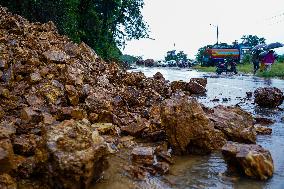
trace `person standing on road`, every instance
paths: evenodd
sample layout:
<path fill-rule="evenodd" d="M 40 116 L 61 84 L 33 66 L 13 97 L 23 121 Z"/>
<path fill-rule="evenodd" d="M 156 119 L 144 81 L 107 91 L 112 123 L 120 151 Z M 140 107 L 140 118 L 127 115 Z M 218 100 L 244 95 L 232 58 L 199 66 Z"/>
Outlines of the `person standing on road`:
<path fill-rule="evenodd" d="M 260 60 L 261 60 L 260 55 L 261 51 L 260 50 L 256 50 L 253 54 L 252 56 L 252 60 L 254 68 L 254 74 L 256 74 L 256 73 L 259 68 Z"/>
<path fill-rule="evenodd" d="M 274 51 L 272 50 L 270 50 L 265 56 L 263 60 L 265 67 L 265 71 L 270 71 L 271 69 L 271 65 L 274 63 L 275 59 Z"/>

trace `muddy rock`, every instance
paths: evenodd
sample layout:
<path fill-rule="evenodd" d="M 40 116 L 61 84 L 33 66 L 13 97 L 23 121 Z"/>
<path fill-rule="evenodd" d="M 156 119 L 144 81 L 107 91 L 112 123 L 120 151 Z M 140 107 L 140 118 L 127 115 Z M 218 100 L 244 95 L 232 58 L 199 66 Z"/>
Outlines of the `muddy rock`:
<path fill-rule="evenodd" d="M 48 61 L 56 63 L 65 63 L 69 58 L 69 57 L 64 51 L 58 50 L 50 50 L 43 53 L 44 56 L 47 60 Z"/>
<path fill-rule="evenodd" d="M 263 126 L 267 126 L 271 125 L 275 123 L 275 121 L 271 119 L 262 117 L 255 117 L 254 120 L 254 124 L 258 124 Z"/>
<path fill-rule="evenodd" d="M 144 118 L 138 117 L 133 121 L 134 122 L 129 123 L 126 125 L 121 127 L 121 130 L 122 134 L 126 134 L 137 137 L 141 136 L 142 132 L 147 128 L 148 128 L 150 124 L 149 121 Z"/>
<path fill-rule="evenodd" d="M 207 84 L 207 78 L 192 78 L 191 77 L 190 82 L 194 82 L 197 83 L 205 88 Z"/>
<path fill-rule="evenodd" d="M 228 139 L 229 140 L 238 142 L 249 143 L 255 143 L 256 139 L 256 131 L 253 125 L 253 118 L 251 114 L 247 112 L 244 111 L 238 107 L 226 107 L 220 105 L 216 107 L 207 112 L 208 118 L 214 123 L 214 127 L 224 133 Z"/>
<path fill-rule="evenodd" d="M 99 177 L 103 167 L 104 162 L 103 158 L 106 154 L 106 149 L 101 139 L 98 139 L 99 136 L 93 134 L 90 128 L 90 123 L 82 121 L 67 120 L 57 125 L 52 126 L 46 133 L 47 141 L 47 147 L 49 152 L 53 158 L 50 162 L 50 175 L 52 183 L 56 184 L 65 188 L 84 188 L 88 187 L 91 182 Z"/>
<path fill-rule="evenodd" d="M 222 147 L 222 153 L 224 157 L 224 158 L 229 165 L 230 166 L 237 167 L 240 171 L 242 173 L 249 177 L 261 180 L 266 180 L 273 176 L 274 168 L 273 161 L 269 151 L 263 148 L 259 145 L 251 144 L 243 144 L 232 142 L 228 142 L 227 144 Z"/>
<path fill-rule="evenodd" d="M 154 148 L 150 147 L 137 147 L 133 149 L 131 153 L 132 157 L 132 162 L 141 164 L 152 165 L 154 162 Z"/>
<path fill-rule="evenodd" d="M 171 82 L 171 88 L 173 92 L 176 92 L 178 90 L 185 91 L 186 89 L 187 83 L 183 81 L 175 81 Z"/>
<path fill-rule="evenodd" d="M 206 82 L 202 80 L 200 80 L 200 81 L 195 78 L 196 79 L 192 80 L 186 84 L 186 91 L 188 91 L 192 94 L 204 94 L 206 91 L 206 85 L 207 79 Z"/>
<path fill-rule="evenodd" d="M 15 180 L 8 174 L 0 174 L 0 188 L 5 189 L 17 189 L 17 185 Z"/>
<path fill-rule="evenodd" d="M 26 107 L 25 109 L 24 107 L 21 113 L 21 118 L 24 120 L 31 122 L 40 122 L 42 120 L 42 116 L 39 114 L 41 113 L 39 113 L 31 107 Z"/>
<path fill-rule="evenodd" d="M 99 134 L 104 135 L 109 135 L 116 136 L 120 135 L 120 129 L 111 123 L 94 123 L 96 124 L 92 124 L 92 128 L 97 129 L 99 133 Z"/>
<path fill-rule="evenodd" d="M 172 99 L 166 100 L 164 102 L 161 109 L 161 123 L 165 130 L 169 142 L 173 149 L 176 154 L 184 154 L 189 152 L 194 153 L 207 153 L 220 148 L 224 145 L 226 140 L 224 137 L 223 133 L 215 129 L 213 124 L 207 117 L 201 106 L 196 99 L 192 98 L 184 97 L 173 97 Z"/>
<path fill-rule="evenodd" d="M 3 139 L 7 139 L 14 138 L 16 131 L 15 127 L 14 127 L 13 123 L 10 123 L 6 121 L 2 121 L 0 124 L 0 140 Z"/>
<path fill-rule="evenodd" d="M 23 135 L 16 136 L 14 140 L 13 141 L 13 147 L 15 154 L 23 155 L 27 156 L 34 155 L 36 147 L 37 147 L 37 143 L 38 137 L 36 135 L 32 134 L 21 134 Z"/>
<path fill-rule="evenodd" d="M 0 141 L 0 173 L 8 173 L 13 167 L 14 153 L 12 144 L 10 140 L 8 139 L 3 139 L 1 140 Z"/>
<path fill-rule="evenodd" d="M 262 88 L 257 88 L 254 92 L 255 103 L 262 107 L 267 107 L 271 108 L 276 107 L 282 104 L 284 98 L 283 97 L 283 92 L 279 89 L 275 87 L 266 87 Z"/>
<path fill-rule="evenodd" d="M 161 80 L 165 81 L 165 79 L 163 75 L 159 72 L 157 72 L 157 73 L 153 75 L 153 78 L 157 80 Z"/>
<path fill-rule="evenodd" d="M 122 82 L 129 86 L 138 86 L 142 80 L 146 78 L 144 74 L 141 72 L 133 72 L 129 73 L 126 73 L 122 80 Z"/>
<path fill-rule="evenodd" d="M 258 124 L 254 125 L 254 126 L 256 130 L 257 134 L 262 135 L 270 135 L 272 133 L 272 129 L 264 126 L 262 126 Z"/>

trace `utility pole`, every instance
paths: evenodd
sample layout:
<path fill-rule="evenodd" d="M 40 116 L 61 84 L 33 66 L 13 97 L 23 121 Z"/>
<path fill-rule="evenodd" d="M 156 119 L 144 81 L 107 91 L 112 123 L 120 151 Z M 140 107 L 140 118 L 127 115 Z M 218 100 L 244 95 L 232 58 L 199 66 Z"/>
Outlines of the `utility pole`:
<path fill-rule="evenodd" d="M 219 36 L 219 32 L 218 25 L 216 25 L 210 24 L 210 26 L 216 27 L 216 32 L 217 44 L 218 46 Z"/>

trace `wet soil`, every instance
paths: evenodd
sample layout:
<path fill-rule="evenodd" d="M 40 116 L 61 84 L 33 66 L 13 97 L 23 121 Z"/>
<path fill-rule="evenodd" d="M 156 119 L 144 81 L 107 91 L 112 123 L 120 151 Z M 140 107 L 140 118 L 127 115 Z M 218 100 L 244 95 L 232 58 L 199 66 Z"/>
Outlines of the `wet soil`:
<path fill-rule="evenodd" d="M 108 170 L 106 170 L 102 178 L 92 189 L 100 189 L 109 188 L 107 189 L 122 188 L 128 189 L 137 188 L 177 188 L 181 189 L 190 188 L 225 188 L 244 189 L 242 188 L 257 189 L 268 188 L 279 189 L 284 188 L 284 124 L 283 120 L 284 114 L 284 106 L 283 104 L 278 108 L 273 109 L 261 108 L 255 105 L 252 98 L 247 98 L 247 92 L 252 92 L 257 88 L 271 86 L 284 90 L 284 80 L 274 79 L 264 79 L 249 75 L 225 75 L 217 76 L 213 74 L 198 72 L 194 70 L 173 68 L 144 68 L 142 67 L 129 71 L 134 72 L 143 72 L 147 77 L 151 77 L 157 72 L 161 72 L 166 79 L 172 81 L 180 80 L 187 81 L 195 77 L 208 78 L 207 91 L 205 96 L 199 96 L 198 99 L 204 106 L 213 107 L 220 104 L 225 105 L 238 105 L 243 109 L 250 112 L 255 116 L 259 116 L 269 118 L 276 122 L 269 127 L 273 129 L 271 135 L 258 135 L 257 140 L 257 144 L 259 144 L 271 152 L 275 168 L 274 176 L 267 181 L 257 181 L 236 175 L 228 174 L 227 170 L 227 166 L 220 153 L 213 153 L 207 156 L 201 156 L 193 155 L 174 157 L 174 164 L 171 166 L 169 174 L 163 176 L 149 177 L 144 181 L 136 181 L 127 176 L 126 172 L 121 171 L 123 166 L 130 164 L 130 160 L 125 158 L 130 156 L 124 155 L 131 152 L 123 151 L 118 154 L 109 157 L 109 161 L 112 162 Z"/>

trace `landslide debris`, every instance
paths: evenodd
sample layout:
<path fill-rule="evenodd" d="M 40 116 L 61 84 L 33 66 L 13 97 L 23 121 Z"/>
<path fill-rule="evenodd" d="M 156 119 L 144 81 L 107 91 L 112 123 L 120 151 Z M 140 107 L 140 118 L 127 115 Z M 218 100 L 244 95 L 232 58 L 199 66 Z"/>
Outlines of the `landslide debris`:
<path fill-rule="evenodd" d="M 0 173 L 1 179 L 0 186 L 12 188 L 16 185 L 21 188 L 88 188 L 91 182 L 96 181 L 100 176 L 107 164 L 105 157 L 110 153 L 115 153 L 121 148 L 137 147 L 133 137 L 140 138 L 150 141 L 165 141 L 167 145 L 161 150 L 155 149 L 155 153 L 150 155 L 159 159 L 149 166 L 142 166 L 143 162 L 137 162 L 143 174 L 145 170 L 152 174 L 159 173 L 167 173 L 171 159 L 168 153 L 171 147 L 176 154 L 193 153 L 207 153 L 221 148 L 228 138 L 228 130 L 224 129 L 222 125 L 216 126 L 207 113 L 195 99 L 189 99 L 189 94 L 201 94 L 206 92 L 207 79 L 193 79 L 189 82 L 167 82 L 160 72 L 149 78 L 140 72 L 127 73 L 114 63 L 107 63 L 97 56 L 93 50 L 84 43 L 77 44 L 72 42 L 65 36 L 60 35 L 52 22 L 44 23 L 31 23 L 19 16 L 11 14 L 4 8 L 0 6 L 0 154 Z M 145 148 L 136 149 L 137 159 L 144 159 L 143 155 Z M 220 117 L 217 122 L 221 123 L 225 121 Z M 179 97 L 183 90 L 186 94 Z"/>

